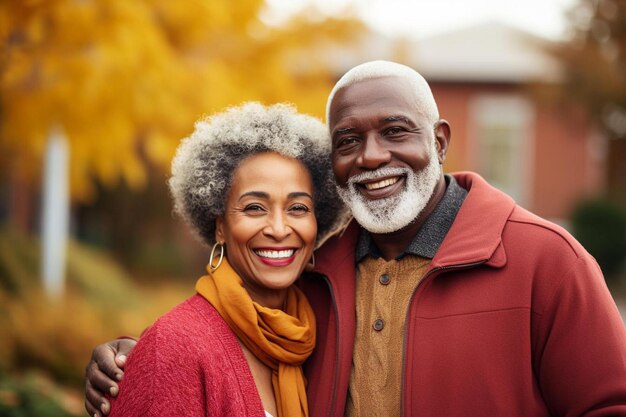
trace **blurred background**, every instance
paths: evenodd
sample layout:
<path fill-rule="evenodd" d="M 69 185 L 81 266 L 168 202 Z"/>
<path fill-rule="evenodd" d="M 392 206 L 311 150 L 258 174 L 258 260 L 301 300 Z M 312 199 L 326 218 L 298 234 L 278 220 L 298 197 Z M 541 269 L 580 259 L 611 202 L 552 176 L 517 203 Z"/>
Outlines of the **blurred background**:
<path fill-rule="evenodd" d="M 326 96 L 336 79 L 355 64 L 374 59 L 394 60 L 417 68 L 430 82 L 442 116 L 451 123 L 453 135 L 446 171 L 476 170 L 523 206 L 569 229 L 600 262 L 613 295 L 621 306 L 626 296 L 626 0 L 527 0 L 519 3 L 490 0 L 177 0 L 0 0 L 0 416 L 83 416 L 82 376 L 93 346 L 121 335 L 138 335 L 149 323 L 192 293 L 195 279 L 203 274 L 209 253 L 173 214 L 166 184 L 170 161 L 180 140 L 191 132 L 196 119 L 249 99 L 269 103 L 287 101 L 296 104 L 300 111 L 323 118 Z"/>

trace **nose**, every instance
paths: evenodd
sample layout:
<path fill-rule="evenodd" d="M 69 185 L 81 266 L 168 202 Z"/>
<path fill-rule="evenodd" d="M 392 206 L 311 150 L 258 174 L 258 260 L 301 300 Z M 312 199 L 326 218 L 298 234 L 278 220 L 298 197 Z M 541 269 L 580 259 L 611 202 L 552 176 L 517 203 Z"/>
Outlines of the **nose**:
<path fill-rule="evenodd" d="M 371 169 L 376 169 L 390 162 L 391 158 L 391 154 L 387 148 L 380 143 L 380 138 L 375 134 L 370 134 L 365 139 L 360 153 L 356 162 L 360 168 Z"/>
<path fill-rule="evenodd" d="M 291 234 L 292 230 L 289 224 L 285 215 L 286 214 L 281 211 L 270 214 L 272 215 L 268 216 L 268 222 L 266 226 L 263 230 L 264 234 L 278 241 L 282 240 Z"/>

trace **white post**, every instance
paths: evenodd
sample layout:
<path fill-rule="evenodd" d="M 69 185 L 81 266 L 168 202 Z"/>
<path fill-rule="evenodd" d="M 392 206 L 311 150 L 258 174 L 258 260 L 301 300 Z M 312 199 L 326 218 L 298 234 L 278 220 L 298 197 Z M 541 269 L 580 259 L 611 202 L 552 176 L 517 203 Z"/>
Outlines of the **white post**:
<path fill-rule="evenodd" d="M 61 129 L 53 126 L 49 134 L 44 164 L 43 181 L 42 228 L 42 275 L 44 288 L 48 296 L 52 298 L 58 298 L 63 294 L 64 286 L 66 259 L 66 250 L 69 227 L 69 183 L 68 175 L 69 149 L 67 141 Z"/>

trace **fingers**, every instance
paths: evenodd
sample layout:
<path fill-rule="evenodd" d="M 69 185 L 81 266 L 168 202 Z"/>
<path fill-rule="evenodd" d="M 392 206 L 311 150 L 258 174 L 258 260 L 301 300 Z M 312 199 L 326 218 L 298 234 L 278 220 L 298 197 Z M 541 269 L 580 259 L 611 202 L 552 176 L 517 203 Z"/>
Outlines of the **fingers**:
<path fill-rule="evenodd" d="M 95 390 L 99 391 L 100 396 L 104 398 L 104 394 L 109 394 L 113 396 L 116 396 L 118 392 L 118 387 L 117 383 L 113 380 L 106 374 L 100 370 L 100 366 L 92 360 L 87 367 L 85 372 L 87 380 Z"/>
<path fill-rule="evenodd" d="M 95 389 L 87 379 L 85 390 L 85 408 L 90 416 L 100 417 L 108 415 L 110 411 L 110 403 L 106 398 L 102 396 L 101 392 Z"/>
<path fill-rule="evenodd" d="M 97 347 L 93 350 L 92 357 L 90 364 L 95 362 L 99 371 L 103 372 L 109 380 L 109 386 L 115 381 L 121 380 L 123 373 L 122 369 L 118 367 L 115 360 L 115 356 L 117 353 L 117 340 Z M 88 366 L 87 371 L 87 378 L 92 379 L 89 370 L 94 367 Z M 101 386 L 94 383 L 94 386 L 99 387 Z"/>
<path fill-rule="evenodd" d="M 117 350 L 119 355 L 123 355 L 128 356 L 131 352 L 137 343 L 137 341 L 133 339 L 118 339 L 117 342 Z"/>
<path fill-rule="evenodd" d="M 101 415 L 97 410 L 89 401 L 86 394 L 85 403 L 85 409 L 87 412 L 89 416 L 96 417 L 101 417 Z"/>
<path fill-rule="evenodd" d="M 115 361 L 116 365 L 121 369 L 123 369 L 126 362 L 127 356 L 122 354 L 118 354 L 117 356 L 116 354 Z M 123 375 L 123 370 L 122 372 L 122 377 Z"/>
<path fill-rule="evenodd" d="M 86 381 L 85 390 L 85 408 L 90 416 L 102 417 L 108 415 L 110 411 L 110 402 L 105 398 L 105 394 L 109 394 L 113 397 L 117 396 L 119 388 L 116 382 L 121 380 L 123 376 L 123 369 L 127 357 L 135 346 L 136 341 L 131 339 L 120 339 L 100 345 L 93 350 L 91 360 L 85 370 Z"/>
<path fill-rule="evenodd" d="M 137 341 L 132 339 L 117 339 L 115 349 L 117 353 L 115 357 L 115 363 L 121 370 L 124 366 L 127 358 L 130 353 L 136 345 Z"/>

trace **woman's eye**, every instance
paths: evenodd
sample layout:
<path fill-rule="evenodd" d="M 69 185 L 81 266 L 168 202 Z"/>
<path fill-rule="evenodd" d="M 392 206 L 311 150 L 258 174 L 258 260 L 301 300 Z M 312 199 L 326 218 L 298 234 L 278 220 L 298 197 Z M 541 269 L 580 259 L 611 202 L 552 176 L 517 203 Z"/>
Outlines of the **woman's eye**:
<path fill-rule="evenodd" d="M 292 206 L 291 206 L 289 210 L 296 213 L 300 214 L 303 213 L 307 213 L 311 211 L 311 209 L 307 206 L 303 204 L 297 204 Z"/>
<path fill-rule="evenodd" d="M 263 206 L 262 206 L 258 204 L 250 204 L 246 206 L 245 205 L 244 210 L 245 212 L 249 212 L 254 213 L 263 212 L 264 210 Z"/>

